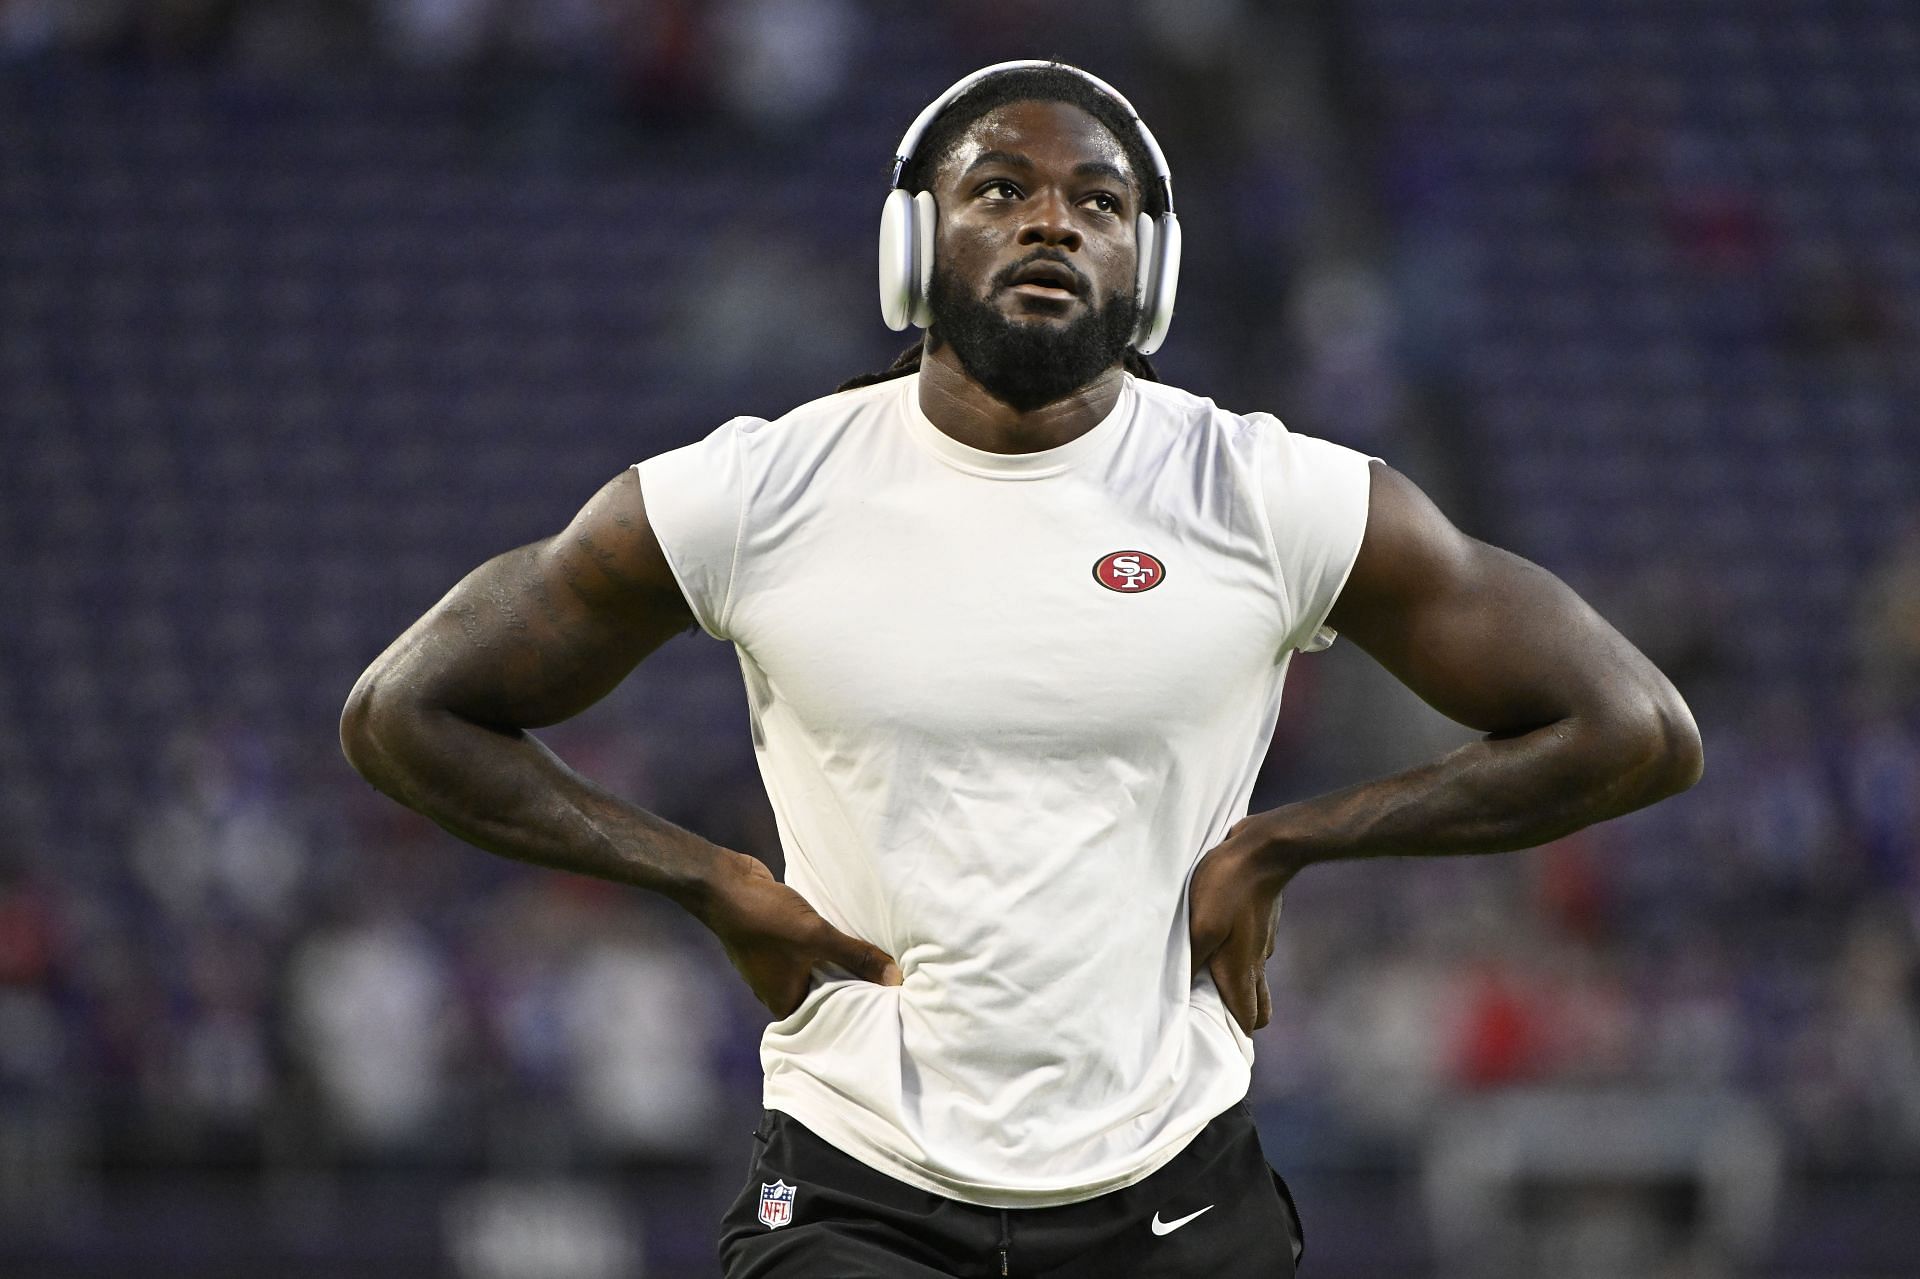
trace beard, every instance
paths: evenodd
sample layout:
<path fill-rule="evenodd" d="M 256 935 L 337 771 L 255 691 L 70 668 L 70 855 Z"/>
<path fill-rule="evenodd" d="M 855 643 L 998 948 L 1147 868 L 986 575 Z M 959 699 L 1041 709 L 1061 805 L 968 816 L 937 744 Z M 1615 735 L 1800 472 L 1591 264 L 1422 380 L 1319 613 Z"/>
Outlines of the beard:
<path fill-rule="evenodd" d="M 964 371 L 995 398 L 1018 412 L 1029 412 L 1065 398 L 1084 387 L 1121 361 L 1137 325 L 1139 306 L 1131 291 L 1118 294 L 1102 308 L 1087 310 L 1063 328 L 1011 319 L 986 300 L 972 295 L 954 277 L 936 269 L 929 290 L 929 304 L 934 320 L 928 339 L 931 350 L 942 344 L 951 345 Z M 997 277 L 992 283 L 995 293 L 1008 281 Z M 1009 278 L 1019 267 L 1000 273 Z"/>

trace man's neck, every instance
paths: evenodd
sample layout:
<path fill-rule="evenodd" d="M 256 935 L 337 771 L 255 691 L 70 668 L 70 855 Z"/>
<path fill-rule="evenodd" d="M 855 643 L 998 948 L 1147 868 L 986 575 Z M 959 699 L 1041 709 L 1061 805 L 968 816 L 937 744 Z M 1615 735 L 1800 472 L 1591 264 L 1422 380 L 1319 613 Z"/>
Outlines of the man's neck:
<path fill-rule="evenodd" d="M 1117 365 L 1074 394 L 1029 412 L 1020 412 L 998 400 L 963 370 L 950 346 L 923 354 L 918 387 L 919 406 L 930 422 L 944 434 L 975 449 L 1002 454 L 1027 454 L 1057 447 L 1083 435 L 1104 420 L 1115 407 L 1123 384 L 1123 370 Z"/>

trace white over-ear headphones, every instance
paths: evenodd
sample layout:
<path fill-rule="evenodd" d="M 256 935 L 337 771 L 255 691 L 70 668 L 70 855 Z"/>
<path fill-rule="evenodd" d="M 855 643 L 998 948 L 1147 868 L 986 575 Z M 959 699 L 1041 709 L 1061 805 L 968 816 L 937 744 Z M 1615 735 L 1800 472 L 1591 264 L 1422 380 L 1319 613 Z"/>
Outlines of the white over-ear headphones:
<path fill-rule="evenodd" d="M 911 323 L 924 328 L 932 321 L 927 300 L 932 276 L 937 210 L 931 192 L 911 193 L 901 187 L 904 173 L 927 129 L 947 106 L 986 77 L 1014 70 L 1049 67 L 1076 73 L 1113 99 L 1130 117 L 1154 166 L 1165 210 L 1157 220 L 1141 212 L 1137 219 L 1138 263 L 1136 294 L 1141 316 L 1131 343 L 1141 354 L 1152 354 L 1164 340 L 1172 319 L 1181 253 L 1181 231 L 1172 204 L 1171 176 L 1158 143 L 1127 99 L 1102 80 L 1076 67 L 1042 60 L 1018 60 L 988 66 L 961 79 L 922 111 L 903 136 L 895 156 L 891 189 L 883 207 L 879 240 L 879 290 L 883 319 L 892 330 L 903 330 Z"/>

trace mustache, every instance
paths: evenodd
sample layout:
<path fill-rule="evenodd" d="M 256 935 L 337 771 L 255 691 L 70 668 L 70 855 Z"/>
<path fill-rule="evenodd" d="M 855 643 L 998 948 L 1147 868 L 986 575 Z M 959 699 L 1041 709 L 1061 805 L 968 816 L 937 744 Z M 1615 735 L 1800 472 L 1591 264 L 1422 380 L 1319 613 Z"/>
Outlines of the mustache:
<path fill-rule="evenodd" d="M 998 272 L 992 281 L 997 289 L 1011 287 L 1016 277 L 1036 263 L 1044 262 L 1056 265 L 1065 270 L 1073 279 L 1072 293 L 1085 297 L 1090 288 L 1090 281 L 1065 255 L 1057 251 L 1040 250 Z"/>

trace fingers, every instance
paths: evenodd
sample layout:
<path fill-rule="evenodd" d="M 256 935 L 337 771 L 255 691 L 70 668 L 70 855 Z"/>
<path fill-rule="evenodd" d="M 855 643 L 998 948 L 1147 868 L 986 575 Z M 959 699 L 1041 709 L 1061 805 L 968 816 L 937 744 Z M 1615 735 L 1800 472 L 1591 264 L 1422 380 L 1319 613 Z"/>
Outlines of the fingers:
<path fill-rule="evenodd" d="M 902 985 L 902 975 L 893 958 L 877 947 L 839 931 L 823 922 L 825 932 L 819 954 L 823 960 L 838 965 L 860 979 L 885 986 Z"/>
<path fill-rule="evenodd" d="M 1223 1003 L 1238 1025 L 1249 1034 L 1263 1022 L 1258 1021 L 1264 984 L 1259 977 L 1260 969 L 1230 956 L 1228 947 L 1217 956 L 1208 967 Z"/>
<path fill-rule="evenodd" d="M 1244 1031 L 1250 1034 L 1270 1023 L 1272 1012 L 1271 995 L 1266 978 L 1265 959 L 1272 946 L 1246 932 L 1234 932 L 1216 951 L 1207 966 L 1224 1005 Z"/>
<path fill-rule="evenodd" d="M 1263 952 L 1263 959 L 1271 957 L 1276 945 L 1278 924 L 1281 916 L 1282 896 L 1276 894 L 1267 922 L 1265 946 Z"/>
<path fill-rule="evenodd" d="M 1217 956 L 1209 965 L 1209 971 L 1222 1001 L 1230 1015 L 1244 1027 L 1246 1019 L 1239 1008 L 1235 982 L 1232 977 L 1232 966 L 1224 961 L 1222 957 Z"/>
<path fill-rule="evenodd" d="M 1268 920 L 1265 942 L 1261 957 L 1262 961 L 1256 971 L 1257 991 L 1257 1010 L 1254 1025 L 1256 1029 L 1264 1027 L 1270 1023 L 1272 1014 L 1271 997 L 1266 975 L 1265 961 L 1270 959 L 1276 947 L 1277 927 L 1280 919 L 1282 898 L 1276 895 Z"/>

